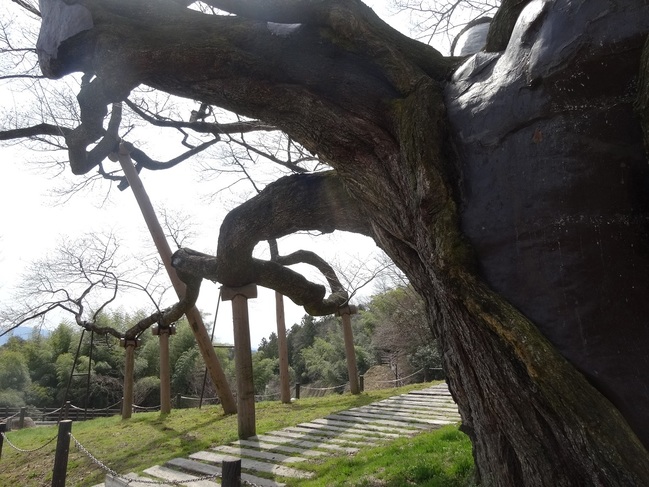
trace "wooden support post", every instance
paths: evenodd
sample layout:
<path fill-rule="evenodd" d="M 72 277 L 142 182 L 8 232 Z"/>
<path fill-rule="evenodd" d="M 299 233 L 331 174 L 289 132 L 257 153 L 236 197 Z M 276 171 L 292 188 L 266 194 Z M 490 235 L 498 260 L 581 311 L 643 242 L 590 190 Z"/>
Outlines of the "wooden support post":
<path fill-rule="evenodd" d="M 125 349 L 125 362 L 124 381 L 123 394 L 122 415 L 122 419 L 127 419 L 132 416 L 133 406 L 134 367 L 135 357 L 135 349 L 137 346 L 137 340 L 134 339 L 128 340 L 121 339 L 121 344 Z"/>
<path fill-rule="evenodd" d="M 182 298 L 185 294 L 185 285 L 180 279 L 171 265 L 172 252 L 157 218 L 151 202 L 135 169 L 126 147 L 122 144 L 119 151 L 118 159 L 136 199 L 151 235 L 177 295 Z M 193 332 L 199 349 L 221 402 L 225 414 L 236 414 L 236 404 L 222 367 L 217 357 L 199 311 L 194 305 L 185 313 Z"/>
<path fill-rule="evenodd" d="M 54 487 L 65 487 L 66 481 L 67 469 L 72 421 L 68 420 L 62 420 L 59 424 L 56 449 L 51 486 Z"/>
<path fill-rule="evenodd" d="M 351 322 L 351 314 L 355 314 L 357 311 L 357 307 L 348 305 L 339 309 L 337 313 L 342 319 L 342 324 L 345 347 L 346 356 L 349 379 L 351 393 L 356 395 L 360 393 L 357 367 Z"/>
<path fill-rule="evenodd" d="M 359 382 L 360 392 L 363 392 L 364 390 L 364 377 L 362 374 L 359 378 Z"/>
<path fill-rule="evenodd" d="M 251 346 L 247 300 L 257 297 L 257 287 L 253 284 L 237 288 L 222 288 L 222 301 L 232 301 L 235 354 L 235 362 L 237 385 L 238 431 L 240 439 L 246 439 L 256 434 L 255 413 L 255 403 Z"/>
<path fill-rule="evenodd" d="M 63 415 L 63 420 L 69 420 L 71 402 L 70 401 L 66 401 L 64 406 Z"/>
<path fill-rule="evenodd" d="M 291 402 L 289 364 L 285 319 L 283 295 L 279 292 L 275 292 L 276 306 L 277 335 L 278 339 L 279 370 L 280 380 L 280 397 L 282 403 L 287 404 Z"/>
<path fill-rule="evenodd" d="M 4 439 L 4 434 L 6 433 L 7 429 L 7 424 L 5 423 L 0 423 L 0 459 L 2 456 L 2 451 Z"/>
<path fill-rule="evenodd" d="M 20 429 L 24 428 L 25 422 L 26 411 L 26 407 L 21 407 L 20 410 L 18 426 L 19 428 Z"/>
<path fill-rule="evenodd" d="M 278 345 L 280 385 L 280 398 L 283 404 L 287 404 L 291 402 L 290 383 L 289 368 L 288 347 L 286 333 L 285 316 L 283 296 L 280 292 L 275 292 L 276 306 L 276 317 Z M 272 239 L 268 241 L 270 249 L 271 259 L 273 261 L 277 260 L 279 256 L 278 244 L 276 239 Z"/>
<path fill-rule="evenodd" d="M 222 461 L 222 487 L 241 487 L 241 459 L 235 458 L 229 458 Z"/>
<path fill-rule="evenodd" d="M 296 399 L 300 399 L 300 383 L 296 383 L 295 386 L 295 397 Z"/>
<path fill-rule="evenodd" d="M 160 395 L 161 413 L 166 414 L 171 413 L 171 376 L 170 369 L 169 346 L 169 337 L 175 333 L 175 325 L 165 327 L 155 326 L 152 330 L 153 335 L 159 336 L 160 358 Z"/>
<path fill-rule="evenodd" d="M 181 409 L 182 407 L 182 396 L 179 392 L 176 396 L 176 409 Z"/>

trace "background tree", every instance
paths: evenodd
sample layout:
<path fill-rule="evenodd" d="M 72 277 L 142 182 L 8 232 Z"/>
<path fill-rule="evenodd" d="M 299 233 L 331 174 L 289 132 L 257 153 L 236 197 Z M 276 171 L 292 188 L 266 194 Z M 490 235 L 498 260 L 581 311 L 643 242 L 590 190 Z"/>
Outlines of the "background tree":
<path fill-rule="evenodd" d="M 2 401 L 4 406 L 21 406 L 25 404 L 24 391 L 31 386 L 31 381 L 28 368 L 23 356 L 20 352 L 8 350 L 0 355 L 0 388 Z"/>
<path fill-rule="evenodd" d="M 360 313 L 362 322 L 372 330 L 372 345 L 377 351 L 382 361 L 388 361 L 392 366 L 401 369 L 400 378 L 420 370 L 422 378 L 431 378 L 430 369 L 436 369 L 441 367 L 441 360 L 435 335 L 426 317 L 424 302 L 411 286 L 406 285 L 389 290 L 375 296 Z"/>

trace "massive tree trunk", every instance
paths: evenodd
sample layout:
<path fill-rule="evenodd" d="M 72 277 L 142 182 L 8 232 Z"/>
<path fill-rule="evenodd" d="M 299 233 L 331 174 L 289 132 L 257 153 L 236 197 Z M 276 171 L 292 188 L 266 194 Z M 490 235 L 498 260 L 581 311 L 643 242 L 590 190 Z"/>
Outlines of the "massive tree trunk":
<path fill-rule="evenodd" d="M 396 33 L 357 0 L 286 1 L 214 0 L 207 2 L 237 14 L 227 18 L 193 13 L 172 0 L 78 0 L 90 15 L 77 12 L 82 29 L 51 52 L 57 40 L 42 39 L 44 72 L 56 77 L 78 69 L 96 76 L 79 94 L 83 125 L 68 138 L 72 171 L 84 174 L 102 154 L 85 149 L 103 134 L 101 123 L 109 103 L 121 100 L 139 83 L 274 123 L 331 164 L 336 172 L 283 178 L 230 214 L 222 226 L 217 258 L 183 250 L 173 258 L 177 268 L 236 287 L 254 282 L 281 291 L 313 313 L 329 313 L 345 302 L 334 290 L 331 295 L 276 262 L 262 262 L 250 256 L 255 243 L 302 229 L 357 231 L 372 236 L 406 274 L 426 302 L 432 324 L 437 331 L 450 388 L 460 408 L 464 429 L 473 440 L 477 470 L 483 483 L 490 486 L 649 485 L 649 456 L 638 436 L 649 445 L 646 409 L 649 365 L 640 347 L 647 342 L 647 236 L 646 157 L 642 150 L 640 125 L 632 113 L 641 50 L 649 25 L 649 9 L 644 0 L 626 1 L 623 6 L 602 0 L 505 1 L 506 13 L 496 25 L 489 45 L 504 52 L 477 54 L 455 72 L 459 62 Z M 301 23 L 283 30 L 266 22 Z M 526 2 L 515 29 L 512 21 Z"/>

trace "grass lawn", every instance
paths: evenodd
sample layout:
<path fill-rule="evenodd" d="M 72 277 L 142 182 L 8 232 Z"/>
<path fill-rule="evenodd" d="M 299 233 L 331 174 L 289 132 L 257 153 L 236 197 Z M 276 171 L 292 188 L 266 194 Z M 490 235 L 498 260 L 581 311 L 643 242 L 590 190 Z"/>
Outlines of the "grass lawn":
<path fill-rule="evenodd" d="M 202 408 L 173 410 L 168 416 L 157 413 L 139 413 L 127 420 L 114 417 L 75 422 L 72 426 L 72 434 L 91 453 L 108 467 L 121 474 L 136 472 L 177 457 L 184 457 L 212 446 L 227 444 L 237 439 L 237 416 L 225 416 L 217 405 Z M 469 486 L 472 468 L 471 447 L 467 437 L 453 427 L 403 440 L 397 440 L 386 446 L 366 450 L 353 457 L 334 457 L 322 462 L 310 462 L 308 468 L 317 472 L 317 480 L 291 482 L 290 486 L 403 486 L 414 485 L 437 486 Z M 257 403 L 256 411 L 257 430 L 259 434 L 319 418 L 335 412 L 363 405 L 429 385 L 421 384 L 397 389 L 365 392 L 355 397 L 349 394 L 302 399 L 287 405 L 276 402 Z M 43 487 L 50 486 L 56 440 L 41 449 L 30 453 L 17 452 L 5 442 L 0 460 L 0 487 Z M 103 481 L 106 473 L 71 443 L 66 485 L 73 487 L 88 487 Z M 57 434 L 57 427 L 38 427 L 6 433 L 9 440 L 19 448 L 27 450 L 42 446 Z"/>

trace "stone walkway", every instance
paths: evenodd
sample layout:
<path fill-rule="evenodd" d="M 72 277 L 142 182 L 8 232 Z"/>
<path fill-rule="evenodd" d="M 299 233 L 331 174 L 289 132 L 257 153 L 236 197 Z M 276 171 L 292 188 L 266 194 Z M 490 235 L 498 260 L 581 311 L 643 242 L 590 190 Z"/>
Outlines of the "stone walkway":
<path fill-rule="evenodd" d="M 193 454 L 186 458 L 176 458 L 161 466 L 155 466 L 146 470 L 147 477 L 128 474 L 129 482 L 107 476 L 104 487 L 150 487 L 152 479 L 162 482 L 185 481 L 220 473 L 223 459 L 241 458 L 243 485 L 270 487 L 290 485 L 290 479 L 309 478 L 314 474 L 300 468 L 301 464 L 319 457 L 337 455 L 353 455 L 362 448 L 376 446 L 399 437 L 409 436 L 460 421 L 457 408 L 445 384 L 439 384 L 428 388 L 393 397 L 364 406 L 344 411 L 306 423 L 242 440 Z M 213 487 L 221 484 L 211 480 L 200 480 L 186 484 L 193 487 Z M 287 483 L 278 482 L 278 478 Z"/>

